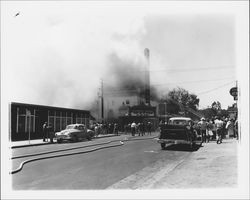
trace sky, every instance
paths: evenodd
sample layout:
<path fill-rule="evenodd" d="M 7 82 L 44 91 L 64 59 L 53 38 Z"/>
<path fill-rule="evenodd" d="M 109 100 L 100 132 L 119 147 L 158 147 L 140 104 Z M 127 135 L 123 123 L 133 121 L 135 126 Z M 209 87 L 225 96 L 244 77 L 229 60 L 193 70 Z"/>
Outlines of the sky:
<path fill-rule="evenodd" d="M 205 108 L 209 106 L 215 101 L 219 101 L 224 109 L 234 103 L 233 97 L 229 94 L 229 90 L 236 85 L 237 75 L 236 45 L 237 39 L 236 32 L 237 20 L 232 6 L 211 4 L 207 5 L 165 4 L 161 2 L 154 4 L 147 2 L 142 5 L 138 2 L 132 3 L 118 2 L 86 2 L 82 1 L 68 2 L 30 1 L 16 2 L 2 2 L 1 19 L 2 39 L 1 50 L 2 86 L 5 97 L 8 102 L 17 102 L 83 109 L 88 109 L 92 103 L 96 100 L 102 79 L 105 87 L 111 85 L 115 88 L 120 80 L 126 75 L 140 73 L 143 65 L 143 54 L 145 47 L 150 49 L 150 81 L 152 86 L 156 88 L 158 94 L 162 95 L 173 88 L 181 87 L 198 96 L 200 100 L 199 108 Z M 119 75 L 114 72 L 118 69 Z"/>

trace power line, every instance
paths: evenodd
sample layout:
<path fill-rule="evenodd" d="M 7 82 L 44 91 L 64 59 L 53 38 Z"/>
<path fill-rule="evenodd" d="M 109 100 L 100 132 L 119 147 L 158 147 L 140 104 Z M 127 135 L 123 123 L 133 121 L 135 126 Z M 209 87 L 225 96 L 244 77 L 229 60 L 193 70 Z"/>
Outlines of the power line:
<path fill-rule="evenodd" d="M 160 72 L 164 71 L 171 72 L 178 72 L 195 71 L 212 70 L 230 69 L 234 69 L 236 67 L 233 65 L 226 65 L 224 66 L 208 67 L 198 67 L 200 68 L 196 67 L 190 68 L 184 67 L 186 68 L 175 67 L 171 67 L 171 69 L 167 69 L 170 67 L 166 68 L 168 67 L 165 68 L 153 70 L 149 70 L 149 72 Z M 143 72 L 147 70 L 143 69 L 137 69 L 139 70 L 134 69 L 136 70 L 132 70 L 130 71 L 134 71 Z"/>
<path fill-rule="evenodd" d="M 162 85 L 177 84 L 184 83 L 193 83 L 206 82 L 217 81 L 226 80 L 234 78 L 235 77 L 229 77 L 221 79 L 217 79 L 203 80 L 191 81 L 179 82 L 175 82 L 163 84 L 150 84 L 153 85 L 157 86 Z"/>
<path fill-rule="evenodd" d="M 121 90 L 116 92 L 114 91 L 105 93 L 105 95 L 120 94 L 126 94 L 134 92 L 135 93 L 139 91 L 137 90 Z M 195 95 L 199 96 L 197 95 L 202 95 L 213 91 L 219 89 L 228 85 L 234 82 L 235 81 L 230 81 L 232 82 L 229 82 L 225 84 L 224 84 L 212 89 L 198 93 L 198 94 Z"/>
<path fill-rule="evenodd" d="M 168 83 L 160 84 L 151 84 L 151 86 L 161 86 L 170 85 L 184 83 L 197 83 L 204 82 L 219 81 L 226 80 L 234 78 L 235 77 L 226 77 L 228 78 L 218 79 L 202 80 L 193 81 L 177 82 Z M 133 92 L 139 92 L 139 90 L 135 89 L 112 89 L 111 91 L 110 89 L 108 93 L 110 94 L 113 93 L 119 93 L 131 91 L 131 92 L 135 91 Z"/>
<path fill-rule="evenodd" d="M 199 93 L 196 95 L 200 95 L 208 93 L 221 88 L 226 86 L 236 81 L 232 81 L 228 83 L 227 83 L 212 89 Z"/>

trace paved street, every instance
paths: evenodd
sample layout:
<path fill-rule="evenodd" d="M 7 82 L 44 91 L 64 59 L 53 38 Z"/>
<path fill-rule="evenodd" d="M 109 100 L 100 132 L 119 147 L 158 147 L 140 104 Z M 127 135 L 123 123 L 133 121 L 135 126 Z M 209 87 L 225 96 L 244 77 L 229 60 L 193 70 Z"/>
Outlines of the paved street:
<path fill-rule="evenodd" d="M 159 166 L 167 164 L 171 165 L 171 167 L 188 158 L 193 153 L 187 150 L 188 149 L 176 150 L 162 151 L 159 145 L 155 139 L 148 139 L 145 137 L 135 137 L 132 139 L 146 139 L 144 140 L 125 141 L 123 146 L 118 139 L 123 139 L 127 136 L 119 136 L 117 137 L 100 139 L 89 142 L 70 143 L 42 146 L 21 148 L 13 150 L 13 156 L 30 154 L 30 153 L 34 154 L 40 152 L 84 146 L 91 144 L 106 143 L 111 140 L 118 140 L 118 141 L 112 143 L 78 149 L 59 152 L 51 154 L 39 155 L 35 157 L 42 157 L 70 153 L 82 152 L 93 149 L 116 145 L 115 147 L 97 150 L 92 152 L 53 158 L 36 161 L 26 164 L 20 172 L 13 174 L 13 189 L 83 189 L 105 189 L 110 187 L 121 180 L 129 176 L 138 172 L 143 169 L 148 168 L 147 173 L 151 174 L 155 172 Z M 13 159 L 13 170 L 19 166 L 23 161 L 34 157 L 27 157 L 19 159 Z"/>
<path fill-rule="evenodd" d="M 100 190 L 107 189 L 151 189 L 184 188 L 235 188 L 237 185 L 237 140 L 233 139 L 224 140 L 222 144 L 219 145 L 214 141 L 206 143 L 192 151 L 186 145 L 170 145 L 163 151 L 155 138 L 159 134 L 155 132 L 152 136 L 134 137 L 124 135 L 107 138 L 101 138 L 83 142 L 73 143 L 53 144 L 12 149 L 12 170 L 18 169 L 21 163 L 27 160 L 37 158 L 47 158 L 26 163 L 21 170 L 11 175 L 12 177 L 14 190 L 39 190 L 43 189 L 52 190 L 81 189 L 85 190 L 94 189 Z"/>

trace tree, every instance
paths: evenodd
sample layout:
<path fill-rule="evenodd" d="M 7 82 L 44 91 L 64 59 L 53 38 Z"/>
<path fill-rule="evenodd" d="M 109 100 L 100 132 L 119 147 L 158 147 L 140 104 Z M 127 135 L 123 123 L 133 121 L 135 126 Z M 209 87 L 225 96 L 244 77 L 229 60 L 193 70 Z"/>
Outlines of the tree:
<path fill-rule="evenodd" d="M 218 116 L 223 117 L 227 117 L 229 113 L 228 112 L 227 110 L 223 109 L 221 109 L 221 103 L 218 101 L 214 101 L 211 105 L 211 107 L 204 109 L 200 110 L 200 113 L 201 111 L 204 115 L 206 119 L 207 118 L 211 119 L 213 117 Z"/>
<path fill-rule="evenodd" d="M 161 102 L 164 103 L 166 103 L 167 108 L 167 112 L 173 114 L 178 114 L 180 111 L 185 112 L 186 108 L 190 108 L 196 111 L 197 111 L 197 109 L 199 104 L 199 100 L 195 94 L 188 94 L 190 93 L 186 90 L 182 88 L 176 88 L 178 89 L 174 89 L 167 94 L 166 96 L 161 98 Z"/>
<path fill-rule="evenodd" d="M 221 104 L 218 100 L 217 102 L 215 101 L 214 101 L 211 106 L 212 108 L 213 109 L 218 111 L 221 110 Z"/>
<path fill-rule="evenodd" d="M 217 111 L 215 109 L 211 108 L 208 108 L 200 110 L 201 113 L 203 113 L 204 117 L 208 119 L 210 119 L 215 116 L 217 115 Z"/>
<path fill-rule="evenodd" d="M 177 89 L 174 89 L 168 93 L 170 100 L 177 102 L 179 104 L 184 106 L 185 107 L 191 108 L 195 110 L 197 110 L 199 105 L 199 100 L 195 94 L 188 94 L 190 93 L 186 90 L 182 88 L 178 87 Z"/>

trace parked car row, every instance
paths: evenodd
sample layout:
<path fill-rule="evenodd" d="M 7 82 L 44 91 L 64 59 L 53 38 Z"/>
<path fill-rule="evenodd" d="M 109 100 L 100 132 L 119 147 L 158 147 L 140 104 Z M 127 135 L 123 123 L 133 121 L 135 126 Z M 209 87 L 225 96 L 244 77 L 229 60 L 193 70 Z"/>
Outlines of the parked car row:
<path fill-rule="evenodd" d="M 191 148 L 196 144 L 196 143 L 201 141 L 201 137 L 198 132 L 198 131 L 193 128 L 194 123 L 191 118 L 183 117 L 172 117 L 174 118 L 170 118 L 168 123 L 160 125 L 160 133 L 158 141 L 158 143 L 160 143 L 162 149 L 164 149 L 167 143 L 173 143 L 177 144 L 182 143 L 189 144 Z M 90 140 L 95 136 L 95 132 L 93 130 L 87 129 L 87 127 L 83 124 L 71 124 L 66 126 L 66 129 L 55 133 L 55 137 L 58 143 L 60 143 L 63 141 L 70 141 L 75 142 L 85 140 Z"/>

